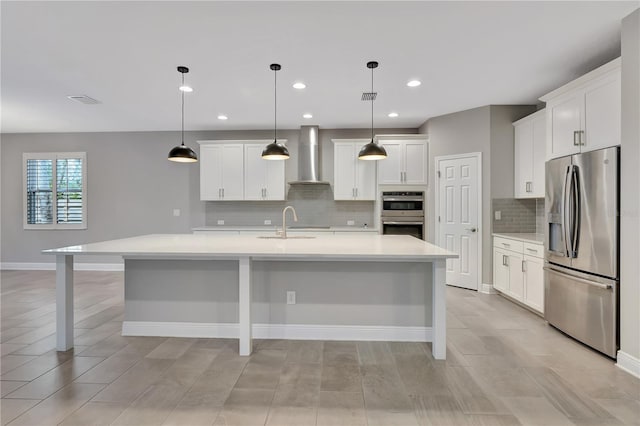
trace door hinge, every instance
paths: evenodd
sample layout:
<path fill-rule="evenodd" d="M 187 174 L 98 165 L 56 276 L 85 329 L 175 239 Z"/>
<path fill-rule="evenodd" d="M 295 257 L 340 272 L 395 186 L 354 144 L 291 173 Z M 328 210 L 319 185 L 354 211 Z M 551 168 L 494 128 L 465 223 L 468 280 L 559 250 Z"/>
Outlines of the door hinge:
<path fill-rule="evenodd" d="M 442 217 L 438 216 L 438 222 L 441 222 L 441 218 Z"/>
<path fill-rule="evenodd" d="M 441 177 L 441 173 L 438 169 L 437 173 L 437 177 L 440 178 Z"/>

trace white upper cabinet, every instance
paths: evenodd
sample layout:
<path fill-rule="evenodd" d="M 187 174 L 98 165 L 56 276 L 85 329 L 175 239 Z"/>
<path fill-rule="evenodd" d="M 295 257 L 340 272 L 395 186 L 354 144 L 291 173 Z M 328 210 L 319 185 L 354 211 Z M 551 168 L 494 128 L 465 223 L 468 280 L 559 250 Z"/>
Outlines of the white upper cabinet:
<path fill-rule="evenodd" d="M 384 147 L 387 152 L 387 158 L 383 160 L 378 161 L 378 172 L 379 184 L 403 184 L 426 185 L 428 180 L 428 145 L 426 140 L 423 135 L 416 136 L 408 135 L 382 135 L 377 137 L 379 143 Z"/>
<path fill-rule="evenodd" d="M 285 200 L 285 161 L 274 161 L 262 159 L 261 154 L 265 147 L 264 143 L 244 144 L 244 200 Z"/>
<path fill-rule="evenodd" d="M 334 200 L 375 200 L 376 182 L 376 168 L 375 161 L 368 161 L 358 160 L 358 154 L 362 146 L 370 141 L 368 140 L 337 140 L 333 140 L 334 146 Z"/>
<path fill-rule="evenodd" d="M 545 110 L 541 110 L 513 123 L 515 129 L 514 152 L 514 178 L 515 176 L 514 186 L 515 198 L 544 198 L 545 194 L 545 163 L 546 141 Z"/>
<path fill-rule="evenodd" d="M 242 144 L 215 144 L 205 141 L 200 141 L 200 186 L 201 200 L 242 200 L 244 197 L 244 181 L 243 172 L 244 152 Z"/>
<path fill-rule="evenodd" d="M 270 200 L 285 200 L 285 166 L 284 161 L 269 161 L 261 159 L 261 152 L 270 141 L 266 140 L 261 142 L 251 141 L 199 141 L 200 147 L 200 198 L 204 201 Z"/>
<path fill-rule="evenodd" d="M 585 152 L 612 146 L 620 145 L 621 97 L 621 60 L 618 58 L 540 98 L 546 105 L 546 125 L 547 159 L 555 158 L 580 152 Z"/>

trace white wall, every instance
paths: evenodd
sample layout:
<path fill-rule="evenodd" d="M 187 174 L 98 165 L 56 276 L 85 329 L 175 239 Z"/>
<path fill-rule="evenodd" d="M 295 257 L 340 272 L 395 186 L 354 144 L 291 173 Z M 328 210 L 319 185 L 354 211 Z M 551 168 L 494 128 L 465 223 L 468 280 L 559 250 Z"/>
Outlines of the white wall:
<path fill-rule="evenodd" d="M 435 157 L 440 156 L 476 152 L 481 152 L 483 157 L 482 164 L 483 175 L 482 194 L 483 234 L 482 283 L 492 284 L 491 215 L 491 198 L 513 197 L 513 129 L 512 122 L 535 111 L 535 106 L 505 106 L 491 105 L 431 118 L 419 128 L 419 133 L 429 134 L 429 162 L 430 168 L 429 185 L 427 193 L 428 222 L 427 239 L 432 242 L 435 240 L 435 186 L 431 183 L 436 183 Z"/>
<path fill-rule="evenodd" d="M 640 251 L 640 182 L 640 8 L 622 20 L 622 126 L 621 167 L 621 231 L 620 334 L 621 351 L 637 360 L 640 374 L 640 263 L 637 258 Z"/>

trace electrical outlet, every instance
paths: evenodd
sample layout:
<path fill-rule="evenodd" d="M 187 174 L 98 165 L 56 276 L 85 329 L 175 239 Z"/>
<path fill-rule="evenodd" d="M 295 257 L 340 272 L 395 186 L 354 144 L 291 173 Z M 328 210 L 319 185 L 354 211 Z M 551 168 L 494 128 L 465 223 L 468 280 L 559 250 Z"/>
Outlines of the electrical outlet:
<path fill-rule="evenodd" d="M 271 220 L 267 219 L 264 220 L 264 225 L 270 225 L 272 224 Z"/>
<path fill-rule="evenodd" d="M 495 210 L 494 215 L 495 220 L 501 220 L 501 211 L 496 211 Z"/>
<path fill-rule="evenodd" d="M 179 217 L 181 214 L 181 210 L 179 209 L 173 209 L 173 216 L 175 217 Z"/>
<path fill-rule="evenodd" d="M 353 226 L 355 225 L 355 221 L 353 220 L 347 220 L 347 225 L 349 226 Z"/>
<path fill-rule="evenodd" d="M 218 220 L 217 221 L 217 225 L 224 225 L 225 223 L 225 221 L 221 219 L 220 219 Z"/>
<path fill-rule="evenodd" d="M 290 305 L 296 304 L 296 295 L 295 291 L 287 291 L 286 294 L 287 304 Z"/>

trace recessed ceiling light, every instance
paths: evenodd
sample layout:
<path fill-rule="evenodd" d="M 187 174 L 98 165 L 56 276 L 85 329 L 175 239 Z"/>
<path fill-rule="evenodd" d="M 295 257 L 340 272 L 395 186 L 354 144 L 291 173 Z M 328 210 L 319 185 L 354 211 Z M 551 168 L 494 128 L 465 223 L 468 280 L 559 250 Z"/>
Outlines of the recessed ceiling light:
<path fill-rule="evenodd" d="M 189 86 L 184 85 L 179 87 L 179 90 L 185 92 L 192 92 L 193 90 L 194 89 Z"/>
<path fill-rule="evenodd" d="M 392 112 L 388 114 L 388 117 L 393 118 L 398 117 L 398 113 L 394 112 Z"/>
<path fill-rule="evenodd" d="M 227 120 L 228 118 L 229 117 L 223 114 L 219 114 L 217 118 L 220 120 Z"/>
<path fill-rule="evenodd" d="M 301 82 L 297 82 L 293 84 L 293 88 L 298 89 L 302 89 L 306 88 L 306 84 L 305 84 Z"/>
<path fill-rule="evenodd" d="M 304 115 L 303 113 L 303 118 L 308 119 L 309 119 L 313 117 L 313 115 L 309 113 L 305 113 Z"/>
<path fill-rule="evenodd" d="M 417 80 L 409 80 L 411 81 L 407 82 L 407 86 L 412 87 L 416 87 L 421 85 L 421 81 Z"/>

